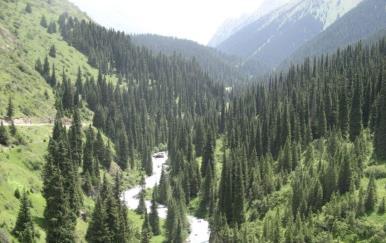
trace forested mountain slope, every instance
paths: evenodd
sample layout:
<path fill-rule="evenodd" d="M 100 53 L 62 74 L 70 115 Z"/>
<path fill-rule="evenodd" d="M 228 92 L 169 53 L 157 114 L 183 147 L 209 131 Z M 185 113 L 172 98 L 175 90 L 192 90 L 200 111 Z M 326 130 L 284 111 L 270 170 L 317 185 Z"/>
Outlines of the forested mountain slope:
<path fill-rule="evenodd" d="M 3 1 L 4 22 L 12 32 L 29 32 L 28 36 L 21 35 L 20 44 L 31 48 L 22 55 L 30 73 L 15 84 L 29 84 L 25 90 L 19 90 L 18 96 L 7 93 L 6 98 L 2 95 L 5 117 L 11 125 L 7 127 L 0 125 L 0 148 L 7 158 L 1 161 L 3 167 L 8 168 L 13 160 L 17 163 L 11 170 L 2 170 L 2 196 L 1 202 L 2 209 L 1 240 L 6 242 L 17 239 L 22 242 L 35 239 L 40 242 L 77 242 L 85 240 L 95 242 L 97 233 L 107 233 L 97 228 L 97 220 L 108 220 L 97 213 L 110 209 L 108 237 L 116 242 L 137 242 L 143 238 L 140 233 L 144 219 L 143 211 L 129 212 L 120 200 L 120 188 L 139 181 L 141 173 L 152 174 L 151 155 L 158 145 L 165 148 L 167 141 L 172 141 L 173 133 L 178 127 L 190 130 L 193 124 L 181 125 L 190 118 L 215 120 L 215 111 L 220 105 L 224 90 L 222 86 L 214 84 L 196 62 L 175 56 L 155 55 L 149 50 L 132 44 L 128 35 L 112 30 L 108 30 L 92 22 L 65 1 Z M 34 143 L 28 139 L 29 134 L 13 124 L 12 120 L 20 116 L 44 119 L 54 116 L 56 109 L 54 128 L 46 127 L 34 131 L 33 138 L 44 141 L 32 153 L 37 160 L 23 163 Z M 179 221 L 179 233 L 168 234 L 162 229 L 158 237 L 152 237 L 153 241 L 187 237 L 188 222 L 184 213 L 186 205 L 179 202 L 176 208 L 180 213 L 168 218 L 174 228 Z M 177 193 L 178 175 L 172 175 L 170 181 L 174 200 L 181 200 L 183 194 Z M 34 98 L 38 101 L 45 99 L 50 100 L 34 107 L 33 113 L 22 112 Z M 95 113 L 92 123 L 93 127 L 85 128 L 84 118 L 88 118 L 90 109 Z M 16 203 L 20 197 L 20 220 L 17 220 L 17 208 L 8 206 Z M 47 95 L 37 93 L 40 87 L 47 89 Z M 35 85 L 27 83 L 34 75 L 37 80 Z M 31 171 L 28 181 L 19 177 Z M 7 72 L 11 66 L 7 64 L 0 71 Z M 47 132 L 52 129 L 52 136 L 47 140 Z M 34 92 L 32 98 L 28 96 L 27 89 Z M 17 152 L 7 152 L 14 145 Z M 112 193 L 112 176 L 116 182 Z M 34 198 L 31 205 L 26 198 Z M 28 17 L 15 15 L 15 11 Z"/>
<path fill-rule="evenodd" d="M 241 83 L 248 78 L 248 76 L 257 73 L 260 66 L 256 63 L 255 70 L 247 70 L 247 68 L 242 65 L 241 59 L 235 56 L 229 56 L 213 48 L 203 46 L 192 41 L 179 39 L 170 37 L 166 37 L 148 34 L 146 35 L 135 35 L 131 36 L 132 42 L 139 46 L 144 46 L 153 51 L 155 55 L 161 52 L 169 56 L 176 55 L 180 55 L 188 60 L 194 58 L 196 59 L 202 69 L 207 72 L 210 77 L 216 81 L 230 83 Z"/>
<path fill-rule="evenodd" d="M 339 48 L 343 48 L 348 45 L 362 40 L 364 41 L 368 38 L 375 35 L 380 31 L 386 28 L 386 2 L 381 0 L 364 0 L 355 8 L 338 20 L 324 31 L 311 40 L 306 43 L 302 46 L 292 55 L 287 60 L 287 62 L 300 63 L 306 57 L 318 56 L 322 54 L 333 53 Z M 379 34 L 378 39 L 382 38 L 383 36 Z"/>
<path fill-rule="evenodd" d="M 331 55 L 305 60 L 302 65 L 292 66 L 289 71 L 252 85 L 233 91 L 214 81 L 197 62 L 175 55 L 156 54 L 148 48 L 136 45 L 129 35 L 96 24 L 75 10 L 68 9 L 66 2 L 31 0 L 26 2 L 6 1 L 2 12 L 8 13 L 6 22 L 11 34 L 15 29 L 9 24 L 19 20 L 10 12 L 15 9 L 29 16 L 19 30 L 35 29 L 36 35 L 20 38 L 21 44 L 39 52 L 24 52 L 26 64 L 36 78 L 36 87 L 28 87 L 37 94 L 40 85 L 48 90 L 49 102 L 35 108 L 36 114 L 55 114 L 54 122 L 46 126 L 25 128 L 16 126 L 12 122 L 31 98 L 23 88 L 18 95 L 6 95 L 4 108 L 10 126 L 0 125 L 0 240 L 6 242 L 123 242 L 184 242 L 189 234 L 188 213 L 210 221 L 210 242 L 381 242 L 385 237 L 386 125 L 386 39 L 367 46 L 359 44 L 347 47 Z M 152 153 L 168 150 L 166 166 L 161 169 L 160 182 L 152 189 L 146 190 L 144 178 L 153 174 Z M 121 195 L 127 187 L 140 184 L 139 207 L 134 211 L 128 210 Z M 157 204 L 165 205 L 167 209 L 165 221 L 158 216 Z M 151 197 L 151 207 L 148 212 L 145 201 Z M 42 13 L 47 14 L 46 27 Z M 32 100 L 42 98 L 36 94 Z"/>

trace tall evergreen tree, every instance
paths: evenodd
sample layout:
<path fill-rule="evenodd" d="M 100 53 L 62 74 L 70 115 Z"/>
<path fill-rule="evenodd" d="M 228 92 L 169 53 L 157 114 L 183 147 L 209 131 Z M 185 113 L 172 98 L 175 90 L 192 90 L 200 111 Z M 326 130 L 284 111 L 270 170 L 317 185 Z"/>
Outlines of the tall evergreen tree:
<path fill-rule="evenodd" d="M 150 209 L 151 211 L 149 215 L 149 223 L 151 227 L 151 232 L 152 230 L 153 235 L 159 235 L 160 233 L 160 227 L 159 222 L 158 209 L 157 211 L 158 206 L 156 201 L 157 195 L 157 186 L 155 186 L 152 194 L 151 207 Z"/>
<path fill-rule="evenodd" d="M 356 84 L 355 86 L 354 93 L 351 105 L 350 120 L 350 137 L 351 141 L 354 141 L 359 135 L 362 129 L 362 106 L 361 99 L 362 101 L 361 92 L 361 87 L 359 83 L 359 80 L 356 80 Z"/>
<path fill-rule="evenodd" d="M 4 122 L 1 122 L 0 127 L 0 144 L 6 146 L 9 144 L 9 135 L 7 130 L 3 123 Z"/>
<path fill-rule="evenodd" d="M 31 216 L 30 209 L 30 202 L 29 200 L 26 192 L 24 192 L 20 200 L 20 207 L 16 222 L 16 224 L 12 232 L 19 240 L 20 242 L 27 243 L 32 243 L 36 241 L 34 239 L 35 235 L 33 223 Z"/>
<path fill-rule="evenodd" d="M 63 242 L 75 242 L 74 235 L 75 225 L 73 221 L 72 213 L 69 205 L 69 201 L 64 191 L 63 182 L 63 178 L 60 174 L 60 171 L 55 164 L 54 158 L 49 149 L 49 152 L 47 156 L 47 161 L 44 170 L 43 178 L 44 182 L 43 194 L 46 200 L 46 206 L 44 214 L 46 225 L 45 229 L 46 231 L 46 242 L 50 243 Z M 49 146 L 54 146 L 52 141 Z"/>
<path fill-rule="evenodd" d="M 349 191 L 351 186 L 352 180 L 352 169 L 350 160 L 347 155 L 348 154 L 345 154 L 343 160 L 340 170 L 338 180 L 338 185 L 340 193 L 345 193 Z"/>
<path fill-rule="evenodd" d="M 149 243 L 151 238 L 151 231 L 149 223 L 149 218 L 146 210 L 145 208 L 144 217 L 144 221 L 142 226 L 141 237 L 141 243 Z"/>
<path fill-rule="evenodd" d="M 377 193 L 375 180 L 373 175 L 371 175 L 370 178 L 367 189 L 366 193 L 365 204 L 365 210 L 367 211 L 371 211 L 375 209 L 375 206 L 377 202 Z"/>
<path fill-rule="evenodd" d="M 214 164 L 214 148 L 213 146 L 211 137 L 208 135 L 206 140 L 206 144 L 204 148 L 202 159 L 201 169 L 201 173 L 202 177 L 204 177 L 206 176 L 206 172 L 209 164 L 212 169 L 213 172 Z"/>
<path fill-rule="evenodd" d="M 93 213 L 91 221 L 87 230 L 86 238 L 88 242 L 93 243 L 101 243 L 112 242 L 110 237 L 110 233 L 108 229 L 107 219 L 105 206 L 103 201 L 100 196 L 98 196 Z"/>
<path fill-rule="evenodd" d="M 82 125 L 80 116 L 79 111 L 79 109 L 75 108 L 73 114 L 72 122 L 71 126 L 69 130 L 69 141 L 71 149 L 71 153 L 73 161 L 74 161 L 76 166 L 81 166 L 82 164 L 83 147 L 82 134 Z"/>
<path fill-rule="evenodd" d="M 386 161 L 386 81 L 383 81 L 382 87 L 379 98 L 378 105 L 379 106 L 377 114 L 377 121 L 375 126 L 374 139 L 374 151 L 376 156 L 379 160 Z M 385 75 L 386 77 L 386 73 L 385 71 Z"/>
<path fill-rule="evenodd" d="M 11 97 L 9 97 L 8 102 L 6 114 L 6 116 L 8 120 L 12 120 L 14 115 L 14 107 L 13 102 Z"/>

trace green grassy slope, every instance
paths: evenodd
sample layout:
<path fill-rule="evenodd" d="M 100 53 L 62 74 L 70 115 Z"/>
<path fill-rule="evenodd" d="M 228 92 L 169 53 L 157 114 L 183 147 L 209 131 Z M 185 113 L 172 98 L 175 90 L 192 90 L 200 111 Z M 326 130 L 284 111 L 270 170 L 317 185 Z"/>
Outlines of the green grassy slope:
<path fill-rule="evenodd" d="M 5 0 L 0 2 L 0 118 L 4 115 L 5 109 L 9 96 L 13 97 L 16 109 L 16 117 L 25 117 L 44 118 L 51 117 L 55 114 L 54 105 L 54 96 L 51 89 L 44 79 L 34 69 L 36 59 L 40 58 L 43 59 L 48 53 L 50 46 L 55 45 L 57 52 L 57 57 L 53 58 L 49 57 L 50 64 L 54 63 L 56 68 L 57 78 L 59 81 L 64 67 L 73 81 L 79 66 L 85 74 L 97 75 L 97 70 L 87 64 L 87 58 L 65 42 L 62 39 L 59 33 L 49 34 L 46 29 L 40 26 L 40 21 L 43 14 L 46 18 L 48 23 L 58 20 L 59 15 L 65 12 L 82 19 L 88 17 L 71 4 L 66 1 L 56 0 Z M 28 13 L 24 10 L 28 2 L 32 5 L 32 13 Z"/>
<path fill-rule="evenodd" d="M 13 239 L 10 234 L 15 224 L 17 215 L 19 208 L 19 201 L 14 195 L 17 188 L 20 192 L 27 191 L 32 204 L 31 212 L 35 225 L 35 229 L 38 236 L 38 242 L 45 242 L 45 233 L 43 229 L 43 214 L 45 206 L 45 200 L 42 195 L 42 182 L 41 175 L 49 137 L 51 133 L 52 127 L 48 126 L 41 126 L 37 127 L 18 127 L 18 131 L 25 140 L 26 144 L 8 147 L 0 146 L 0 222 L 1 234 L 5 234 L 8 239 Z M 87 227 L 86 222 L 79 220 L 76 231 L 77 240 L 81 241 L 84 237 Z M 93 203 L 91 199 L 85 198 L 84 211 L 91 211 Z"/>

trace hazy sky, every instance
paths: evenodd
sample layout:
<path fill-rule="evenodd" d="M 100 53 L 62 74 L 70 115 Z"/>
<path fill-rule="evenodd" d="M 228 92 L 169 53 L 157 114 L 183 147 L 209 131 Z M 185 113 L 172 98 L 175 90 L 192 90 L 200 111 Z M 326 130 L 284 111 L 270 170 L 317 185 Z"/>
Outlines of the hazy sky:
<path fill-rule="evenodd" d="M 220 25 L 228 18 L 234 18 L 246 13 L 254 12 L 260 5 L 263 0 L 70 0 L 84 11 L 97 22 L 107 27 L 113 27 L 131 33 L 152 33 L 189 39 L 194 40 L 203 44 L 207 43 Z"/>

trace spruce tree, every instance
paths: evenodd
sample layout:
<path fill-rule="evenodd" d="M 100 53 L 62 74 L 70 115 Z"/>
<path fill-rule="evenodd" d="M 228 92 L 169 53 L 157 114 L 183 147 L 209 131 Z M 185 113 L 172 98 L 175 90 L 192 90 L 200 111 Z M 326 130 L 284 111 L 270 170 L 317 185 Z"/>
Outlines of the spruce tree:
<path fill-rule="evenodd" d="M 46 17 L 44 15 L 41 17 L 40 24 L 43 28 L 47 28 L 48 26 Z"/>
<path fill-rule="evenodd" d="M 206 174 L 202 187 L 201 200 L 200 207 L 203 212 L 208 213 L 209 211 L 209 216 L 212 212 L 211 209 L 213 209 L 213 206 L 215 202 L 214 194 L 215 188 L 215 184 L 214 173 L 212 168 L 212 164 L 208 163 L 207 166 L 205 174 Z"/>
<path fill-rule="evenodd" d="M 0 127 L 0 144 L 6 146 L 10 145 L 9 144 L 9 135 L 7 130 L 3 123 L 4 122 L 1 122 Z"/>
<path fill-rule="evenodd" d="M 111 242 L 110 232 L 109 232 L 108 228 L 106 212 L 105 206 L 103 201 L 100 196 L 98 196 L 93 213 L 91 220 L 91 221 L 87 230 L 86 238 L 88 242 L 93 243 L 102 243 Z"/>
<path fill-rule="evenodd" d="M 129 147 L 127 135 L 125 133 L 121 133 L 120 135 L 119 133 L 119 137 L 117 149 L 117 160 L 118 164 L 122 170 L 124 170 L 128 168 L 128 163 L 129 153 L 128 149 Z"/>
<path fill-rule="evenodd" d="M 8 120 L 12 120 L 14 115 L 14 107 L 13 102 L 11 97 L 9 97 L 8 102 L 6 114 L 6 116 Z"/>
<path fill-rule="evenodd" d="M 375 207 L 377 200 L 377 193 L 375 180 L 373 175 L 371 175 L 370 178 L 367 189 L 365 199 L 365 210 L 369 212 L 369 211 L 373 211 L 375 208 Z"/>
<path fill-rule="evenodd" d="M 158 206 L 156 201 L 157 195 L 157 186 L 155 186 L 152 195 L 151 206 L 150 211 L 151 209 L 149 216 L 149 221 L 153 235 L 159 235 L 160 233 L 160 228 L 158 212 L 157 207 Z"/>
<path fill-rule="evenodd" d="M 383 81 L 383 83 L 379 98 L 379 103 L 378 101 L 379 106 L 377 114 L 377 121 L 375 126 L 374 137 L 374 151 L 377 159 L 379 160 L 386 161 L 386 81 Z"/>
<path fill-rule="evenodd" d="M 17 134 L 17 129 L 15 124 L 13 120 L 11 122 L 10 128 L 9 126 L 10 133 L 12 136 L 16 136 Z"/>
<path fill-rule="evenodd" d="M 95 170 L 94 151 L 94 140 L 95 140 L 93 128 L 90 126 L 87 131 L 86 136 L 86 142 L 84 146 L 83 153 L 83 173 L 84 175 L 87 171 L 88 172 L 93 180 L 95 180 Z"/>
<path fill-rule="evenodd" d="M 50 48 L 49 52 L 49 56 L 53 58 L 56 58 L 56 49 L 55 45 L 52 45 Z"/>
<path fill-rule="evenodd" d="M 73 114 L 72 122 L 71 126 L 69 130 L 69 141 L 71 149 L 71 153 L 73 161 L 74 161 L 76 166 L 81 166 L 82 164 L 83 147 L 82 134 L 82 126 L 79 109 L 75 107 Z"/>
<path fill-rule="evenodd" d="M 348 134 L 349 126 L 349 115 L 348 104 L 347 95 L 345 90 L 344 89 L 341 93 L 339 107 L 339 114 L 340 128 L 343 135 L 344 136 L 346 136 Z"/>
<path fill-rule="evenodd" d="M 348 154 L 345 154 L 343 160 L 340 170 L 338 180 L 338 184 L 339 190 L 341 194 L 348 192 L 350 189 L 352 181 L 352 169 L 350 160 L 347 155 Z"/>
<path fill-rule="evenodd" d="M 142 160 L 142 164 L 143 168 L 144 169 L 147 176 L 151 176 L 153 172 L 153 167 L 151 155 L 150 151 L 147 148 L 147 146 L 145 146 L 144 152 Z"/>
<path fill-rule="evenodd" d="M 160 180 L 158 198 L 158 202 L 159 202 L 166 205 L 171 197 L 171 188 L 170 183 L 169 176 L 165 170 L 162 170 Z"/>
<path fill-rule="evenodd" d="M 49 80 L 49 85 L 50 83 L 51 87 L 56 87 L 57 83 L 56 73 L 55 66 L 56 65 L 52 64 L 52 72 L 51 76 Z"/>
<path fill-rule="evenodd" d="M 201 173 L 202 177 L 205 177 L 208 166 L 209 165 L 212 167 L 210 168 L 214 168 L 214 150 L 211 138 L 208 134 L 206 141 L 206 144 L 204 148 L 202 159 L 201 169 Z"/>
<path fill-rule="evenodd" d="M 56 23 L 54 21 L 50 22 L 50 23 L 47 29 L 47 32 L 50 34 L 56 33 L 57 31 Z"/>
<path fill-rule="evenodd" d="M 26 13 L 32 13 L 32 7 L 31 3 L 27 3 L 26 7 L 25 8 Z"/>
<path fill-rule="evenodd" d="M 178 214 L 177 207 L 176 203 L 174 199 L 171 199 L 169 203 L 168 202 L 168 207 L 167 216 L 165 224 L 166 236 L 168 242 L 172 242 L 172 241 L 176 235 L 177 230 L 178 218 Z"/>
<path fill-rule="evenodd" d="M 16 224 L 12 232 L 18 239 L 20 242 L 27 243 L 31 243 L 35 242 L 34 239 L 35 235 L 33 223 L 31 216 L 30 209 L 30 202 L 29 200 L 26 192 L 24 192 L 20 200 L 20 207 L 16 222 Z"/>
<path fill-rule="evenodd" d="M 359 135 L 362 129 L 362 107 L 361 98 L 362 100 L 361 93 L 361 89 L 359 84 L 359 80 L 357 80 L 351 105 L 350 120 L 350 137 L 351 141 L 355 141 L 355 140 Z"/>
<path fill-rule="evenodd" d="M 151 238 L 151 231 L 149 223 L 149 218 L 146 210 L 145 208 L 144 217 L 144 221 L 142 226 L 141 237 L 141 243 L 149 243 Z"/>
<path fill-rule="evenodd" d="M 380 202 L 379 206 L 378 207 L 378 214 L 384 214 L 385 212 L 385 198 L 384 196 Z"/>
<path fill-rule="evenodd" d="M 71 212 L 68 199 L 65 194 L 63 184 L 63 178 L 60 174 L 60 170 L 56 167 L 53 156 L 49 149 L 49 154 L 47 156 L 47 161 L 44 170 L 43 178 L 44 182 L 43 194 L 46 200 L 46 207 L 44 212 L 44 216 L 46 224 L 46 242 L 50 243 L 63 242 L 75 242 L 74 235 L 75 225 L 72 219 Z M 52 141 L 49 146 L 54 146 Z"/>
<path fill-rule="evenodd" d="M 145 193 L 145 189 L 144 186 L 139 194 L 139 203 L 137 208 L 136 211 L 139 214 L 144 214 L 146 212 L 145 195 L 146 191 Z"/>

